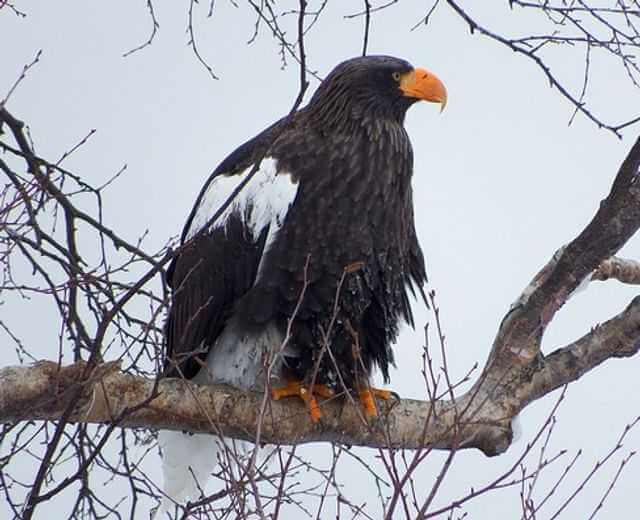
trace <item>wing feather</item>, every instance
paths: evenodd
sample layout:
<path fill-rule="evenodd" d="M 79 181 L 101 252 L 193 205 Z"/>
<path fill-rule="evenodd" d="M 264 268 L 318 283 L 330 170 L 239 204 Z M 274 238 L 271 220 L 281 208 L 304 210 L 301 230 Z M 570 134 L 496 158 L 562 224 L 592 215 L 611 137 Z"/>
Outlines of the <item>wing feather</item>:
<path fill-rule="evenodd" d="M 221 173 L 211 178 L 199 198 L 183 235 L 185 247 L 168 271 L 173 292 L 167 327 L 167 350 L 165 373 L 170 376 L 191 378 L 196 375 L 232 313 L 236 302 L 253 287 L 266 253 L 284 222 L 288 211 L 296 196 L 298 185 L 288 173 L 280 171 L 276 158 L 266 157 L 240 191 L 230 200 L 235 190 L 253 170 L 252 164 L 234 175 Z M 213 222 L 213 217 L 223 205 L 227 206 Z"/>

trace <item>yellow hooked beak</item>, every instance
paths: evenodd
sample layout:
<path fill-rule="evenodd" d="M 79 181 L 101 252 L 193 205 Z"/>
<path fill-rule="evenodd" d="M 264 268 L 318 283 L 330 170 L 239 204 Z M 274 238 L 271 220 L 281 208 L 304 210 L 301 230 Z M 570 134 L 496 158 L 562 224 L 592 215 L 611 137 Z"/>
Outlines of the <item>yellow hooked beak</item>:
<path fill-rule="evenodd" d="M 447 102 L 447 92 L 445 86 L 437 76 L 424 68 L 417 68 L 405 74 L 400 80 L 400 89 L 406 97 L 411 97 L 430 102 L 436 102 L 441 104 L 441 113 L 444 109 Z"/>

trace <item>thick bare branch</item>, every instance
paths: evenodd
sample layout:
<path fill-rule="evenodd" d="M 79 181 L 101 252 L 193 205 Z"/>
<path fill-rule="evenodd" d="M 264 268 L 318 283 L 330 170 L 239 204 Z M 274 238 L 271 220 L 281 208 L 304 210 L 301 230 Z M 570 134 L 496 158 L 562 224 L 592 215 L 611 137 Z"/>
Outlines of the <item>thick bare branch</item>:
<path fill-rule="evenodd" d="M 582 282 L 605 260 L 613 256 L 640 227 L 640 185 L 638 181 L 640 165 L 640 138 L 632 148 L 619 170 L 609 194 L 602 202 L 594 218 L 573 241 L 556 253 L 548 265 L 543 268 L 525 290 L 502 323 L 493 347 L 491 356 L 509 366 L 515 362 L 524 366 L 539 355 L 542 336 L 547 325 Z M 504 355 L 505 350 L 510 351 L 513 355 Z"/>
<path fill-rule="evenodd" d="M 302 404 L 296 400 L 272 401 L 261 427 L 261 438 L 267 443 L 296 444 L 323 441 L 370 447 L 419 448 L 427 446 L 446 449 L 478 448 L 489 456 L 505 452 L 512 439 L 511 418 L 530 402 L 580 377 L 607 359 L 635 355 L 640 347 L 640 298 L 635 298 L 625 311 L 592 331 L 574 343 L 554 352 L 534 367 L 528 366 L 503 379 L 498 392 L 484 384 L 454 401 L 440 400 L 434 402 L 404 399 L 389 403 L 380 403 L 380 420 L 364 425 L 360 411 L 346 399 L 338 398 L 322 403 L 325 416 L 320 425 L 312 423 Z M 167 379 L 160 382 L 155 393 L 155 380 L 122 373 L 117 363 L 105 363 L 88 372 L 85 362 L 59 368 L 55 362 L 42 361 L 30 366 L 7 367 L 0 370 L 0 423 L 27 420 L 55 420 L 60 417 L 79 388 L 84 390 L 70 421 L 107 424 L 117 419 L 121 426 L 169 429 L 214 433 L 222 431 L 225 435 L 248 440 L 254 439 L 260 414 L 261 393 L 245 393 L 223 386 L 199 386 L 177 379 Z M 486 380 L 499 380 L 499 363 L 485 368 L 490 375 Z M 148 400 L 147 405 L 129 412 Z"/>
<path fill-rule="evenodd" d="M 531 377 L 531 390 L 525 390 L 530 394 L 532 399 L 537 399 L 553 390 L 579 378 L 608 359 L 634 356 L 640 349 L 640 297 L 636 297 L 623 312 L 605 323 L 596 327 L 586 335 L 569 345 L 559 349 L 546 356 L 542 365 Z"/>
<path fill-rule="evenodd" d="M 640 262 L 634 260 L 617 257 L 612 257 L 602 262 L 598 268 L 594 272 L 591 277 L 592 280 L 605 281 L 611 279 L 615 279 L 623 283 L 628 284 L 636 285 L 640 284 Z"/>

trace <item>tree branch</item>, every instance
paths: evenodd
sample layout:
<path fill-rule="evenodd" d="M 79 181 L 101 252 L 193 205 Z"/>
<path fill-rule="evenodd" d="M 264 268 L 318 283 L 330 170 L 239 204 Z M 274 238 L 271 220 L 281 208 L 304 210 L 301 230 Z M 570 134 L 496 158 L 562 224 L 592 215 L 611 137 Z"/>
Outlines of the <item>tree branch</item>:
<path fill-rule="evenodd" d="M 472 33 L 476 32 L 507 47 L 516 53 L 533 61 L 542 71 L 552 87 L 556 88 L 564 98 L 574 106 L 574 113 L 569 122 L 575 118 L 575 112 L 580 112 L 599 127 L 612 132 L 621 139 L 621 130 L 640 121 L 640 117 L 635 117 L 616 125 L 605 123 L 603 118 L 588 108 L 584 100 L 589 73 L 589 56 L 592 48 L 606 51 L 621 61 L 632 84 L 638 88 L 637 76 L 640 71 L 633 58 L 634 53 L 623 50 L 628 47 L 637 49 L 639 44 L 636 35 L 626 35 L 621 28 L 627 26 L 633 31 L 637 29 L 629 17 L 631 11 L 623 5 L 610 10 L 609 15 L 615 14 L 619 27 L 608 21 L 600 15 L 601 9 L 588 6 L 577 10 L 573 5 L 566 7 L 563 2 L 558 8 L 546 2 L 537 3 L 509 1 L 511 8 L 514 4 L 524 7 L 533 8 L 545 14 L 556 28 L 553 33 L 519 38 L 511 38 L 507 35 L 509 31 L 494 31 L 481 24 L 469 14 L 469 9 L 461 6 L 454 0 L 445 1 L 461 19 L 465 21 Z M 540 56 L 540 50 L 549 43 L 570 45 L 583 44 L 587 47 L 587 57 L 585 61 L 585 79 L 583 83 L 583 92 L 579 95 L 574 95 L 557 73 L 552 71 L 548 60 Z M 578 36 L 564 33 L 571 29 L 575 30 Z M 422 21 L 427 24 L 430 12 Z M 590 19 L 586 23 L 582 22 L 583 17 Z M 559 20 L 553 17 L 560 13 Z M 605 34 L 600 35 L 596 27 Z M 563 29 L 558 35 L 558 28 Z"/>
<path fill-rule="evenodd" d="M 534 400 L 568 383 L 576 380 L 608 359 L 630 357 L 636 354 L 640 348 L 640 296 L 633 299 L 627 308 L 621 313 L 605 323 L 596 327 L 590 332 L 581 338 L 567 346 L 559 349 L 546 356 L 543 365 L 531 376 L 531 398 Z"/>
<path fill-rule="evenodd" d="M 449 400 L 432 398 L 428 401 L 403 400 L 380 404 L 380 419 L 367 424 L 356 406 L 342 395 L 322 404 L 325 417 L 319 425 L 312 423 L 303 405 L 296 400 L 269 401 L 266 414 L 261 413 L 262 393 L 244 393 L 220 386 L 197 386 L 175 378 L 159 381 L 122 373 L 117 363 L 91 364 L 81 362 L 65 367 L 44 361 L 31 366 L 8 367 L 0 371 L 0 421 L 55 420 L 64 416 L 69 421 L 117 424 L 132 427 L 145 427 L 214 433 L 252 441 L 259 426 L 261 442 L 291 444 L 324 441 L 371 447 L 416 448 L 426 447 L 447 449 L 478 448 L 489 456 L 504 452 L 512 441 L 511 419 L 531 402 L 577 379 L 609 358 L 633 356 L 640 347 L 640 297 L 633 300 L 626 310 L 573 343 L 543 357 L 540 346 L 545 327 L 584 280 L 591 279 L 595 269 L 618 251 L 640 226 L 640 192 L 638 180 L 640 165 L 640 138 L 620 168 L 609 195 L 601 204 L 595 216 L 576 239 L 558 251 L 527 287 L 502 321 L 489 358 L 479 379 L 467 393 Z"/>
<path fill-rule="evenodd" d="M 592 273 L 591 280 L 605 281 L 609 279 L 615 279 L 623 283 L 628 284 L 636 285 L 640 284 L 640 262 L 634 260 L 615 257 L 611 257 L 601 263 L 597 269 Z"/>
<path fill-rule="evenodd" d="M 323 441 L 379 448 L 402 448 L 413 449 L 427 446 L 448 449 L 455 445 L 457 449 L 478 448 L 489 456 L 505 452 L 512 440 L 511 420 L 515 410 L 519 411 L 531 402 L 572 381 L 611 358 L 633 356 L 640 348 L 640 297 L 634 299 L 626 310 L 570 345 L 555 351 L 533 369 L 524 367 L 500 386 L 500 392 L 470 391 L 456 400 L 421 401 L 404 399 L 388 403 L 380 402 L 380 418 L 366 425 L 362 421 L 360 411 L 347 400 L 340 397 L 321 403 L 324 415 L 321 425 L 312 423 L 302 403 L 297 400 L 271 401 L 262 425 L 261 437 L 266 443 L 295 444 Z M 181 430 L 197 433 L 220 433 L 239 439 L 253 440 L 259 419 L 262 393 L 244 393 L 223 385 L 199 386 L 177 379 L 166 379 L 159 382 L 156 393 L 155 380 L 123 373 L 116 362 L 102 364 L 89 371 L 84 361 L 63 367 L 53 362 L 42 361 L 29 366 L 16 366 L 0 369 L 0 423 L 30 420 L 55 420 L 60 418 L 77 390 L 82 387 L 82 395 L 68 420 L 73 422 L 100 423 L 118 422 L 120 426 Z M 462 415 L 458 410 L 469 410 Z"/>

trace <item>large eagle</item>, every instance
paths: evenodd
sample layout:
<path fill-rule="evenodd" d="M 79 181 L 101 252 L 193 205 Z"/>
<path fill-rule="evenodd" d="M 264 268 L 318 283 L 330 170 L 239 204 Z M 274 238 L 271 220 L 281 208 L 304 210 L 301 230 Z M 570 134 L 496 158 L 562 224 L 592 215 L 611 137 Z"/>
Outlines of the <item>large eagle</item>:
<path fill-rule="evenodd" d="M 376 415 L 374 396 L 387 397 L 387 393 L 370 389 L 369 378 L 374 366 L 380 369 L 386 381 L 400 322 L 413 323 L 408 294 L 426 282 L 424 258 L 415 233 L 411 180 L 414 160 L 411 145 L 403 124 L 407 109 L 419 99 L 446 104 L 447 95 L 443 84 L 433 73 L 387 55 L 352 58 L 338 65 L 319 86 L 308 105 L 278 121 L 234 151 L 214 170 L 202 189 L 182 233 L 182 248 L 167 272 L 173 295 L 167 326 L 166 376 L 187 378 L 198 383 L 226 383 L 243 390 L 265 388 L 267 370 L 274 398 L 297 395 L 304 399 L 313 422 L 323 415 L 313 396 L 348 391 L 358 394 L 367 417 Z M 167 432 L 163 441 L 166 493 L 178 499 L 185 480 L 206 476 L 197 467 L 207 460 L 209 469 L 216 463 L 214 452 L 204 450 L 197 437 Z M 187 445 L 172 444 L 182 435 Z"/>

